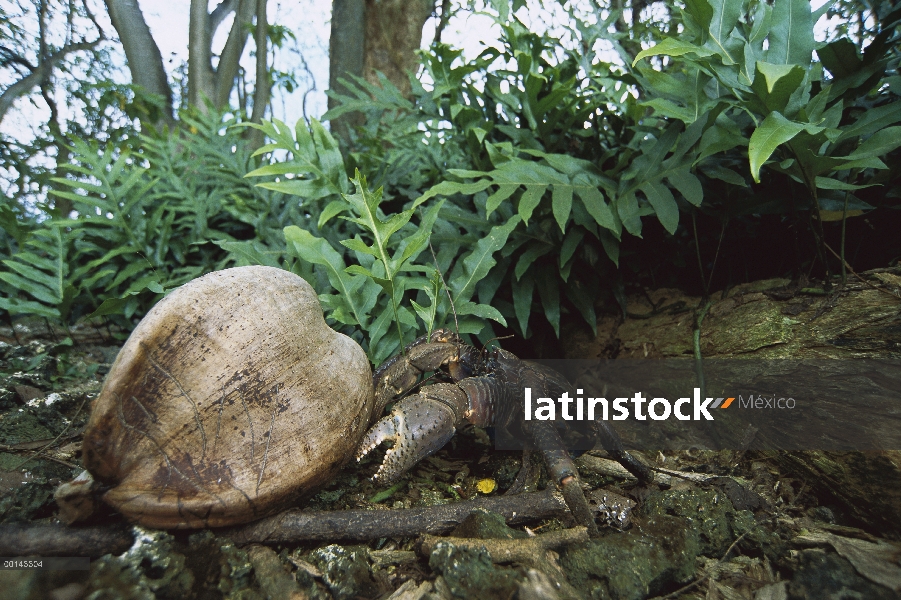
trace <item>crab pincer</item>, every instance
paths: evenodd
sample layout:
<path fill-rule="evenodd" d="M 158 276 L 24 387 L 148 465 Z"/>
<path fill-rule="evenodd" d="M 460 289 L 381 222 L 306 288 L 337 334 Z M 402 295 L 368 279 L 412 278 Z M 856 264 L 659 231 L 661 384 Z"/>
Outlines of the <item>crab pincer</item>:
<path fill-rule="evenodd" d="M 396 481 L 419 461 L 443 447 L 455 434 L 458 423 L 458 410 L 452 404 L 454 396 L 464 396 L 460 389 L 450 384 L 438 384 L 424 388 L 419 394 L 405 398 L 394 406 L 390 414 L 378 421 L 365 436 L 357 455 L 358 461 L 383 442 L 390 441 L 394 444 L 386 453 L 383 461 L 373 478 L 378 481 L 389 483 Z M 464 402 L 466 398 L 455 398 Z"/>

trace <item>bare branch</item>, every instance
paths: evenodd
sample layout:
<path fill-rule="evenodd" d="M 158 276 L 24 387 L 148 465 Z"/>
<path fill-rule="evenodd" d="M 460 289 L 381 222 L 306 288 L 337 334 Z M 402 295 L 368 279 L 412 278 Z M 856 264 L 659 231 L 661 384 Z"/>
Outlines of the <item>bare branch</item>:
<path fill-rule="evenodd" d="M 218 28 L 221 24 L 231 13 L 235 11 L 239 3 L 239 0 L 222 0 L 211 13 L 209 19 L 209 28 L 211 36 Z"/>
<path fill-rule="evenodd" d="M 438 543 L 445 542 L 460 548 L 478 549 L 483 548 L 488 551 L 493 562 L 505 563 L 518 562 L 528 562 L 532 561 L 549 549 L 579 543 L 587 543 L 589 539 L 587 528 L 583 526 L 546 533 L 531 538 L 517 539 L 479 539 L 425 535 L 422 542 L 421 553 L 426 556 L 430 556 Z"/>
<path fill-rule="evenodd" d="M 215 77 L 215 95 L 213 99 L 216 107 L 220 108 L 226 106 L 239 69 L 239 62 L 245 46 L 249 33 L 245 25 L 253 19 L 255 1 L 251 0 L 240 0 L 232 27 L 225 45 L 221 54 Z"/>
<path fill-rule="evenodd" d="M 366 540 L 384 537 L 414 537 L 424 533 L 437 534 L 446 532 L 464 520 L 473 510 L 482 509 L 501 514 L 511 523 L 566 514 L 568 510 L 562 496 L 551 488 L 541 492 L 478 499 L 420 508 L 381 510 L 354 510 L 310 512 L 288 511 L 251 524 L 222 531 L 221 535 L 231 538 L 236 544 L 261 543 L 279 543 L 303 540 Z"/>
<path fill-rule="evenodd" d="M 256 76 L 251 122 L 259 123 L 262 119 L 269 101 L 271 85 L 268 68 L 268 25 L 266 9 L 268 0 L 256 0 L 256 24 L 254 37 L 256 48 Z"/>
<path fill-rule="evenodd" d="M 31 73 L 10 86 L 0 95 L 0 123 L 18 97 L 28 94 L 34 88 L 40 85 L 52 72 L 56 65 L 72 52 L 94 49 L 104 38 L 101 37 L 93 41 L 84 41 L 68 45 L 47 57 L 45 61 L 37 67 L 32 67 Z M 27 61 L 15 61 L 21 64 L 27 64 Z"/>

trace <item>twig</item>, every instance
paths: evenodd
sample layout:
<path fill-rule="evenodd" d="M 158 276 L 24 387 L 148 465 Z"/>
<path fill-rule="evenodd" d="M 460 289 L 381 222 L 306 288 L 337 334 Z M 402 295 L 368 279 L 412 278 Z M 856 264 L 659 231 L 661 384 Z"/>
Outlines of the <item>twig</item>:
<path fill-rule="evenodd" d="M 562 497 L 555 490 L 549 489 L 542 492 L 493 497 L 420 508 L 379 510 L 305 511 L 292 510 L 243 526 L 218 530 L 217 534 L 230 538 L 237 544 L 262 543 L 285 543 L 306 540 L 368 540 L 386 537 L 415 537 L 425 533 L 436 534 L 447 532 L 461 522 L 474 510 L 481 509 L 501 514 L 511 523 L 563 515 L 568 510 Z"/>
<path fill-rule="evenodd" d="M 589 542 L 587 527 L 580 526 L 575 528 L 545 533 L 532 538 L 514 539 L 479 539 L 425 535 L 421 547 L 421 553 L 426 556 L 430 556 L 438 542 L 445 542 L 460 548 L 475 549 L 484 548 L 490 555 L 493 562 L 503 563 L 518 562 L 530 562 L 547 550 L 565 545 Z"/>
<path fill-rule="evenodd" d="M 447 532 L 467 518 L 472 511 L 481 509 L 501 514 L 512 524 L 535 519 L 561 516 L 569 512 L 562 496 L 552 488 L 541 492 L 494 497 L 414 509 L 321 511 L 288 511 L 247 525 L 211 530 L 218 535 L 228 538 L 238 545 L 258 543 L 286 543 L 307 540 L 317 541 L 368 540 L 386 537 L 416 537 L 422 534 L 435 534 Z M 120 554 L 133 544 L 133 534 L 121 525 L 102 525 L 83 527 L 67 527 L 62 525 L 2 524 L 0 528 L 0 556 L 99 556 L 109 553 Z"/>
<path fill-rule="evenodd" d="M 608 476 L 632 480 L 637 480 L 637 478 L 616 461 L 591 455 L 586 453 L 574 461 L 580 470 L 584 470 Z M 678 471 L 651 466 L 647 467 L 654 472 L 654 483 L 665 485 L 672 485 L 672 480 L 676 478 L 699 483 L 703 483 L 709 480 L 718 478 L 719 476 L 700 473 Z"/>

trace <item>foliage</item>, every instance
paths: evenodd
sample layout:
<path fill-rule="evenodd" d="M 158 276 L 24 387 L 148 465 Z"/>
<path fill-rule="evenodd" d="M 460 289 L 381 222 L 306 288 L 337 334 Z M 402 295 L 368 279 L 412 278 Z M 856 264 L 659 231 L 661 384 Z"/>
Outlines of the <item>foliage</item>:
<path fill-rule="evenodd" d="M 284 231 L 289 253 L 301 259 L 294 268 L 320 292 L 320 298 L 328 317 L 363 344 L 374 364 L 379 364 L 418 334 L 417 314 L 428 331 L 445 324 L 451 311 L 449 297 L 443 293 L 441 273 L 432 265 L 430 252 L 421 261 L 432 231 L 450 228 L 455 211 L 443 211 L 443 203 L 435 203 L 423 210 L 417 203 L 398 213 L 387 213 L 381 188 L 371 192 L 365 177 L 358 172 L 349 182 L 336 141 L 316 120 L 308 126 L 301 120 L 293 132 L 281 121 L 247 126 L 261 129 L 274 142 L 257 150 L 258 154 L 279 151 L 288 152 L 289 159 L 251 171 L 250 177 L 289 175 L 293 178 L 262 183 L 259 187 L 303 198 L 302 208 L 310 215 L 317 215 L 315 228 L 286 227 Z M 469 248 L 458 244 L 452 257 L 445 253 L 444 260 L 455 260 L 455 267 L 447 272 L 448 289 L 462 333 L 480 333 L 486 317 L 505 324 L 503 317 L 480 296 L 481 304 L 472 301 L 478 284 L 496 263 L 493 256 L 503 245 L 519 218 L 509 215 Z M 356 193 L 349 193 L 351 181 Z"/>
<path fill-rule="evenodd" d="M 11 315 L 29 314 L 70 322 L 91 312 L 122 320 L 141 315 L 166 290 L 204 272 L 233 264 L 263 263 L 292 270 L 312 283 L 332 324 L 360 341 L 376 364 L 419 333 L 459 320 L 459 331 L 490 339 L 498 326 L 518 329 L 525 338 L 541 328 L 558 333 L 568 312 L 595 326 L 600 301 L 623 303 L 625 284 L 653 285 L 654 269 L 674 271 L 697 256 L 703 292 L 708 289 L 727 227 L 731 246 L 753 254 L 773 223 L 809 240 L 792 273 L 829 272 L 828 238 L 841 229 L 843 254 L 846 220 L 878 210 L 897 212 L 901 110 L 897 28 L 901 11 L 879 4 L 874 30 L 842 31 L 819 45 L 812 34 L 817 17 L 805 0 L 699 0 L 665 7 L 669 17 L 624 34 L 614 30 L 624 14 L 598 10 L 592 19 L 572 19 L 567 36 L 531 31 L 502 0 L 492 3 L 502 43 L 467 61 L 459 50 L 438 43 L 422 55 L 424 71 L 407 98 L 383 76 L 378 86 L 353 78 L 326 120 L 356 110 L 366 118 L 343 149 L 318 121 L 247 123 L 270 140 L 253 154 L 220 115 L 182 114 L 183 128 L 104 146 L 76 140 L 68 176 L 54 178 L 54 197 L 72 203 L 77 215 L 69 220 L 45 207 L 37 219 L 18 206 L 0 209 L 1 309 Z M 607 42 L 625 62 L 601 62 L 593 50 Z"/>
<path fill-rule="evenodd" d="M 882 88 L 887 67 L 897 65 L 897 57 L 887 50 L 897 41 L 895 28 L 901 21 L 901 8 L 883 17 L 885 28 L 878 32 L 861 55 L 849 38 L 840 38 L 817 47 L 812 29 L 819 16 L 806 0 L 778 0 L 774 3 L 731 1 L 711 4 L 687 3 L 684 18 L 686 30 L 680 38 L 667 38 L 636 56 L 635 64 L 647 57 L 664 55 L 674 59 L 666 74 L 647 67 L 638 69 L 638 79 L 652 98 L 643 103 L 668 118 L 685 122 L 691 128 L 704 119 L 698 159 L 747 145 L 748 165 L 753 182 L 761 183 L 761 170 L 765 165 L 775 179 L 786 176 L 806 189 L 809 201 L 783 198 L 783 210 L 810 209 L 821 262 L 828 266 L 824 249 L 822 221 L 863 214 L 874 207 L 850 194 L 884 182 L 887 165 L 880 159 L 901 145 L 901 127 L 892 126 L 901 120 L 901 103 L 894 93 L 873 94 L 872 90 Z M 821 62 L 812 62 L 814 50 Z"/>
<path fill-rule="evenodd" d="M 185 129 L 165 136 L 142 135 L 140 149 L 133 151 L 76 139 L 70 148 L 74 162 L 66 167 L 73 176 L 54 179 L 53 196 L 70 201 L 77 215 L 73 218 L 50 217 L 40 221 L 19 219 L 9 208 L 0 212 L 0 220 L 7 242 L 0 279 L 3 296 L 0 307 L 11 315 L 32 314 L 70 323 L 89 313 L 128 320 L 143 313 L 168 290 L 206 272 L 234 264 L 277 262 L 284 252 L 268 250 L 265 243 L 281 242 L 279 227 L 287 221 L 302 222 L 296 206 L 283 195 L 255 188 L 242 177 L 254 165 L 249 148 L 236 135 L 225 133 L 221 115 L 182 114 Z"/>
<path fill-rule="evenodd" d="M 573 48 L 565 49 L 557 39 L 529 31 L 513 14 L 497 12 L 503 49 L 488 48 L 474 60 L 463 63 L 460 51 L 436 44 L 424 57 L 425 77 L 435 82 L 429 91 L 414 82 L 413 99 L 405 99 L 385 79 L 376 87 L 359 80 L 344 83 L 352 92 L 326 118 L 357 109 L 369 116 L 351 152 L 351 160 L 386 186 L 386 197 L 419 201 L 442 195 L 461 210 L 489 215 L 503 206 L 522 217 L 504 249 L 491 281 L 498 294 L 493 303 L 527 335 L 535 288 L 546 318 L 559 335 L 560 312 L 575 309 L 594 327 L 597 292 L 615 273 L 597 258 L 604 254 L 617 266 L 625 234 L 642 237 L 645 217 L 654 215 L 666 232 L 684 240 L 680 256 L 694 251 L 680 223 L 680 213 L 711 214 L 725 227 L 729 220 L 771 212 L 791 213 L 818 205 L 812 227 L 824 265 L 822 219 L 840 219 L 875 207 L 850 193 L 888 180 L 880 157 L 895 149 L 895 129 L 886 129 L 901 112 L 885 72 L 896 67 L 894 29 L 897 17 L 883 14 L 883 28 L 860 58 L 856 45 L 842 37 L 818 49 L 821 63 L 813 62 L 815 16 L 805 0 L 702 2 L 688 3 L 667 30 L 684 32 L 670 38 L 665 28 L 643 30 L 642 36 L 656 35 L 659 43 L 635 56 L 636 70 L 592 60 L 590 49 L 603 37 L 631 59 L 622 35 L 609 33 L 619 16 L 614 11 L 590 26 L 576 20 Z M 805 186 L 812 200 L 770 196 L 771 190 L 792 188 L 778 181 L 782 176 Z M 741 172 L 758 182 L 763 164 L 770 171 L 763 187 L 755 189 Z M 648 65 L 645 58 L 669 56 L 671 60 Z M 833 77 L 823 81 L 823 65 Z M 778 162 L 766 162 L 777 151 Z"/>

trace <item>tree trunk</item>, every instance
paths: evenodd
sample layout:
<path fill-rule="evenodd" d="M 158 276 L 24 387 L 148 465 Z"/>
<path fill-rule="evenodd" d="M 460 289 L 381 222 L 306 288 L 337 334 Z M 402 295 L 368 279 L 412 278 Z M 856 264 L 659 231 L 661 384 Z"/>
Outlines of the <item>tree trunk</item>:
<path fill-rule="evenodd" d="M 434 10 L 434 2 L 430 0 L 366 0 L 366 17 L 364 67 L 364 78 L 371 83 L 378 84 L 377 71 L 382 73 L 407 97 L 411 92 L 409 73 L 415 74 L 420 60 L 416 54 L 421 44 L 423 26 Z"/>
<path fill-rule="evenodd" d="M 364 0 L 334 0 L 333 2 L 329 48 L 329 91 L 339 94 L 349 94 L 348 90 L 338 81 L 353 76 L 362 77 L 364 68 L 365 6 Z M 362 124 L 363 116 L 359 113 L 347 113 L 331 120 L 331 128 L 334 133 L 345 141 L 349 141 L 349 132 L 353 127 Z M 327 108 L 331 109 L 337 106 L 337 101 L 329 95 Z"/>
<path fill-rule="evenodd" d="M 133 84 L 140 86 L 149 92 L 162 96 L 164 100 L 164 119 L 171 122 L 173 113 L 173 99 L 159 48 L 153 39 L 136 0 L 105 0 L 109 15 L 123 45 Z"/>
<path fill-rule="evenodd" d="M 204 0 L 192 0 L 190 5 L 189 48 L 188 70 L 189 74 L 188 89 L 189 103 L 205 113 L 209 101 L 217 110 L 227 106 L 239 67 L 239 62 L 249 34 L 245 25 L 252 21 L 256 6 L 255 0 L 226 0 L 219 4 L 212 14 L 208 12 L 208 2 Z M 235 18 L 215 70 L 212 65 L 212 39 L 216 29 L 231 11 L 235 11 Z"/>
<path fill-rule="evenodd" d="M 347 90 L 339 83 L 339 79 L 354 75 L 374 84 L 379 84 L 377 72 L 383 73 L 392 84 L 399 88 L 405 96 L 412 92 L 408 74 L 416 71 L 419 60 L 416 54 L 421 44 L 423 26 L 434 10 L 434 0 L 333 0 L 330 46 L 330 73 L 329 90 L 341 94 L 347 94 Z M 332 130 L 344 139 L 348 139 L 348 129 L 362 122 L 362 114 L 344 114 L 332 120 Z M 334 108 L 338 103 L 330 96 L 328 108 Z"/>
<path fill-rule="evenodd" d="M 775 461 L 783 471 L 805 482 L 824 502 L 840 507 L 853 521 L 901 536 L 901 446 L 898 442 L 897 410 L 901 400 L 896 392 L 901 371 L 896 368 L 901 354 L 901 268 L 872 270 L 825 297 L 786 280 L 771 280 L 742 285 L 724 294 L 716 293 L 700 329 L 700 348 L 703 358 L 812 359 L 849 359 L 829 362 L 821 373 L 799 372 L 794 388 L 821 389 L 847 401 L 819 403 L 812 415 L 846 428 L 848 438 L 893 440 L 878 446 L 884 450 L 864 451 L 807 450 L 754 452 L 755 458 Z M 596 338 L 581 331 L 564 332 L 568 358 L 659 358 L 692 357 L 694 350 L 693 331 L 700 300 L 674 290 L 659 290 L 628 299 L 627 318 L 609 317 L 600 319 Z M 864 399 L 865 413 L 852 414 L 862 399 L 848 396 L 841 387 L 850 380 L 838 372 L 870 365 L 855 376 L 856 385 L 876 390 L 884 400 L 880 406 L 872 406 Z M 616 424 L 626 440 L 658 435 L 666 428 L 666 421 L 657 423 L 626 421 Z M 716 413 L 717 426 L 729 427 L 731 412 Z M 644 381 L 636 389 L 667 383 Z M 781 431 L 785 436 L 805 434 L 809 431 Z M 794 361 L 774 362 L 774 371 Z M 779 431 L 780 420 L 776 418 L 772 431 Z M 862 419 L 869 419 L 867 428 L 859 426 Z M 882 369 L 872 367 L 881 363 L 889 365 Z"/>

